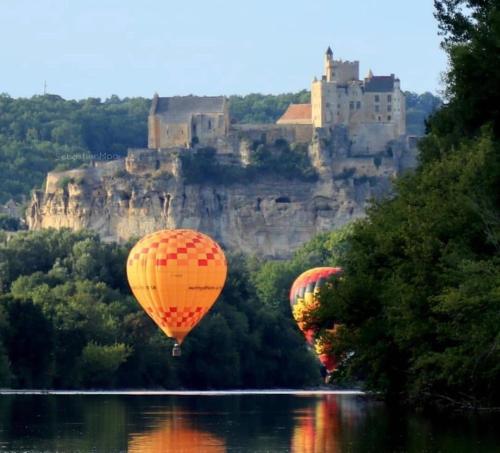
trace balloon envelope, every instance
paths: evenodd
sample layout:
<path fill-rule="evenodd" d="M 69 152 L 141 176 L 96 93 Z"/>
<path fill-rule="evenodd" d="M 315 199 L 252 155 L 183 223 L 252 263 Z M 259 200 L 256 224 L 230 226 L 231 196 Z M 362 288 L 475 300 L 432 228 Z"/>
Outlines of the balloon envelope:
<path fill-rule="evenodd" d="M 147 235 L 132 248 L 127 261 L 127 274 L 129 283 L 134 295 L 144 309 L 164 332 L 181 344 L 185 337 L 198 323 L 213 305 L 222 290 L 227 274 L 226 258 L 220 246 L 208 236 L 194 230 L 181 229 L 177 230 L 163 230 Z"/>
<path fill-rule="evenodd" d="M 293 315 L 300 329 L 305 336 L 308 343 L 313 347 L 314 341 L 314 337 L 318 330 L 311 327 L 307 328 L 304 321 L 304 316 L 309 311 L 317 307 L 318 303 L 317 296 L 320 290 L 333 275 L 338 275 L 342 273 L 341 267 L 317 267 L 304 272 L 293 283 L 290 293 L 290 303 Z M 329 372 L 336 368 L 336 359 L 331 355 L 322 353 L 318 355 L 321 362 Z"/>

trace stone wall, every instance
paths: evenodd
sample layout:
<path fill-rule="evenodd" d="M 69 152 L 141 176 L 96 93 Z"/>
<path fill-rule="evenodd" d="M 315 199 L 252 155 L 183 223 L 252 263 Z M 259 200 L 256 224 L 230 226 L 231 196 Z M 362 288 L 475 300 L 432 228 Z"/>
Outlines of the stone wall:
<path fill-rule="evenodd" d="M 136 175 L 150 175 L 156 173 L 167 173 L 178 177 L 180 169 L 179 154 L 187 151 L 183 148 L 168 148 L 166 149 L 153 150 L 145 149 L 130 149 L 125 160 L 125 169 L 129 174 Z"/>
<path fill-rule="evenodd" d="M 261 125 L 244 124 L 240 125 L 233 125 L 232 129 L 230 133 L 237 137 L 238 141 L 244 140 L 251 142 L 256 141 L 268 144 L 272 144 L 279 139 L 283 139 L 291 143 L 310 143 L 313 136 L 313 129 L 312 125 L 298 124 L 285 125 L 271 124 Z"/>

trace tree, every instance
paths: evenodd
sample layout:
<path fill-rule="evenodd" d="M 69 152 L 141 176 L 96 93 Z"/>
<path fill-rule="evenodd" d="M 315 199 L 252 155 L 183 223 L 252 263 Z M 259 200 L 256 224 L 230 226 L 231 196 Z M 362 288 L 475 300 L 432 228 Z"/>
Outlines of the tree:
<path fill-rule="evenodd" d="M 36 306 L 29 300 L 20 301 L 7 296 L 1 296 L 0 303 L 4 308 L 8 318 L 8 327 L 5 336 L 5 344 L 15 385 L 22 388 L 43 388 L 51 386 L 53 370 L 53 329 L 51 324 L 44 316 L 40 308 Z"/>
<path fill-rule="evenodd" d="M 325 322 L 335 321 L 341 324 L 332 349 L 343 360 L 337 379 L 363 380 L 368 387 L 384 392 L 387 396 L 417 404 L 453 403 L 463 407 L 500 405 L 500 394 L 495 384 L 500 378 L 500 351 L 497 328 L 500 318 L 498 307 L 500 222 L 499 211 L 500 161 L 497 88 L 500 84 L 498 41 L 500 37 L 498 2 L 447 0 L 436 2 L 436 14 L 445 37 L 444 46 L 450 56 L 451 65 L 447 80 L 448 104 L 433 115 L 428 124 L 429 133 L 422 142 L 420 164 L 415 173 L 402 178 L 396 184 L 394 197 L 376 204 L 369 210 L 367 219 L 356 223 L 345 258 L 345 275 L 334 289 L 323 295 L 317 315 Z"/>
<path fill-rule="evenodd" d="M 118 343 L 111 345 L 99 345 L 93 342 L 89 342 L 82 351 L 81 360 L 81 367 L 82 385 L 89 387 L 112 387 L 116 380 L 116 373 L 118 369 L 127 359 L 130 355 L 132 351 L 130 347 L 122 343 Z"/>

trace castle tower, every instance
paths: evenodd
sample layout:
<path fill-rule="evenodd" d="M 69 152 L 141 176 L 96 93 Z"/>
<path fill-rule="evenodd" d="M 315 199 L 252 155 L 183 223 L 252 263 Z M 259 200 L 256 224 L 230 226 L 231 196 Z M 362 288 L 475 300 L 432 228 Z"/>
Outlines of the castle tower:
<path fill-rule="evenodd" d="M 160 131 L 159 122 L 157 117 L 156 112 L 158 108 L 159 100 L 159 95 L 155 91 L 152 101 L 148 117 L 148 148 L 153 149 L 160 148 Z"/>
<path fill-rule="evenodd" d="M 333 52 L 330 46 L 329 46 L 326 52 L 325 57 L 325 64 L 324 73 L 327 82 L 332 82 L 334 78 L 334 69 Z"/>

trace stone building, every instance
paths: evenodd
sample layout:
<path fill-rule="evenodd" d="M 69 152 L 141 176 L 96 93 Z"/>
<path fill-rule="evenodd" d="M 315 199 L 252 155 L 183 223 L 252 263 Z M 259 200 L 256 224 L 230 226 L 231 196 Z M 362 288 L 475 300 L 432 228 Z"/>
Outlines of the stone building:
<path fill-rule="evenodd" d="M 325 54 L 324 73 L 320 80 L 314 79 L 311 89 L 311 104 L 292 104 L 277 123 L 281 125 L 312 124 L 314 128 L 324 128 L 333 129 L 339 125 L 348 129 L 352 154 L 374 154 L 384 150 L 391 141 L 402 140 L 406 133 L 405 97 L 400 87 L 400 80 L 393 75 L 387 76 L 374 76 L 371 70 L 364 80 L 359 79 L 359 61 L 350 61 L 334 60 L 330 46 Z"/>
<path fill-rule="evenodd" d="M 153 149 L 181 147 L 189 147 L 196 142 L 209 143 L 227 135 L 230 125 L 227 99 L 223 96 L 211 97 L 186 96 L 166 97 L 160 97 L 156 93 L 153 98 L 148 120 L 148 148 Z"/>
<path fill-rule="evenodd" d="M 212 97 L 187 96 L 165 97 L 154 95 L 148 121 L 148 149 L 189 148 L 196 144 L 215 147 L 221 154 L 237 152 L 242 139 L 266 142 L 282 138 L 290 142 L 311 143 L 315 130 L 320 129 L 324 133 L 346 136 L 349 143 L 349 156 L 371 156 L 385 152 L 396 142 L 404 144 L 406 136 L 405 96 L 400 87 L 400 81 L 392 74 L 388 76 L 375 76 L 371 71 L 363 81 L 359 77 L 359 62 L 335 60 L 330 46 L 325 55 L 323 76 L 320 80 L 314 79 L 311 88 L 311 104 L 291 104 L 275 125 L 256 124 L 252 125 L 231 125 L 227 98 L 222 96 Z"/>

